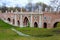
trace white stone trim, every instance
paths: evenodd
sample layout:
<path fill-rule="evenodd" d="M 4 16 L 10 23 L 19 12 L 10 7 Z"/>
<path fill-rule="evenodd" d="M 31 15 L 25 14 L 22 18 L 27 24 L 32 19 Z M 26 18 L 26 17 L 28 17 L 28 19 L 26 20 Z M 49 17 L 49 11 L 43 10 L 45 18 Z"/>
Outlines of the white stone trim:
<path fill-rule="evenodd" d="M 42 15 L 40 15 L 39 18 L 39 28 L 42 28 Z"/>
<path fill-rule="evenodd" d="M 22 15 L 20 15 L 20 27 L 23 27 L 23 24 Z"/>
<path fill-rule="evenodd" d="M 32 21 L 32 16 L 31 14 L 31 18 L 30 21 L 31 19 L 30 26 L 31 27 L 33 27 L 32 24 L 33 26 Z"/>
<path fill-rule="evenodd" d="M 38 14 L 39 15 L 44 13 L 42 12 L 18 12 L 18 14 L 22 15 L 26 15 L 24 14 L 29 15 L 34 14 L 34 15 Z M 14 14 L 17 14 L 15 11 Z"/>

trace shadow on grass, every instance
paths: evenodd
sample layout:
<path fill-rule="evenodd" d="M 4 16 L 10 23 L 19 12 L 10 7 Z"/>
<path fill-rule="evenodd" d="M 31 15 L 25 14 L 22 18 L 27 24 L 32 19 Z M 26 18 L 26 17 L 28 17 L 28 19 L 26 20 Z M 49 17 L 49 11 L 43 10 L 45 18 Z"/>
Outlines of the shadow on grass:
<path fill-rule="evenodd" d="M 49 35 L 45 34 L 47 35 L 31 35 L 34 37 L 42 37 L 40 38 L 46 37 L 50 37 L 54 35 Z"/>
<path fill-rule="evenodd" d="M 54 30 L 51 32 L 54 32 L 56 34 L 60 34 L 60 30 Z"/>

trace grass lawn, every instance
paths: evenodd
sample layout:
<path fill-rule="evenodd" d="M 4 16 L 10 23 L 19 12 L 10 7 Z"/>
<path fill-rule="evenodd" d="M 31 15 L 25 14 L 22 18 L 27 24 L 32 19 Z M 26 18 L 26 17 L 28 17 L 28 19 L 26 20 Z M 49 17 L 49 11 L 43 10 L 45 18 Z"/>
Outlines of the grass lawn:
<path fill-rule="evenodd" d="M 60 40 L 60 27 L 59 29 L 60 25 L 60 22 L 57 26 L 59 27 L 52 29 L 46 29 L 42 28 L 44 29 L 40 28 L 28 28 L 30 27 L 25 28 L 21 28 L 9 25 L 10 24 L 4 23 L 1 19 L 0 21 L 0 40 Z M 18 34 L 11 30 L 11 28 L 14 28 L 19 31 L 26 34 L 31 35 L 28 37 L 19 36 Z"/>

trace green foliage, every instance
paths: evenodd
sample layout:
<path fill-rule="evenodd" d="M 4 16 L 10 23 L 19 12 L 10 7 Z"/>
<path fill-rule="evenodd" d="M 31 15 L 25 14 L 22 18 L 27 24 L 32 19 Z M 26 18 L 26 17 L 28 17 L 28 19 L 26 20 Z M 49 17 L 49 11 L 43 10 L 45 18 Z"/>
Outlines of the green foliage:
<path fill-rule="evenodd" d="M 15 27 L 6 23 L 1 20 L 0 21 L 0 27 L 6 29 L 10 29 L 11 27 Z"/>
<path fill-rule="evenodd" d="M 59 28 L 60 28 L 60 23 L 58 23 L 56 27 Z"/>
<path fill-rule="evenodd" d="M 6 23 L 1 20 L 0 21 L 0 40 L 60 40 L 60 28 L 47 29 L 41 28 L 28 28 L 30 27 L 21 28 L 10 25 Z M 30 37 L 25 37 L 17 35 L 16 33 L 11 30 L 11 28 L 15 28 L 17 30 L 26 34 L 30 35 Z M 59 22 L 58 26 L 60 24 Z"/>
<path fill-rule="evenodd" d="M 28 26 L 26 27 L 30 27 L 30 22 L 28 22 Z"/>

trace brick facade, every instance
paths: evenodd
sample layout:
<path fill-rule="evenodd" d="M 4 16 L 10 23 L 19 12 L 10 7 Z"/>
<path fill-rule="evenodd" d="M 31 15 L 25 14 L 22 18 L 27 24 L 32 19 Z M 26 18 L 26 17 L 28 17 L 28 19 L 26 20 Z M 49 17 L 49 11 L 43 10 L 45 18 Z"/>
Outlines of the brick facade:
<path fill-rule="evenodd" d="M 41 28 L 54 28 L 54 24 L 60 22 L 60 14 L 57 12 L 39 12 L 41 13 L 35 12 L 21 12 L 23 13 L 19 12 L 15 12 L 9 13 L 11 12 L 7 12 L 5 13 L 0 13 L 0 18 L 6 21 L 7 21 L 13 25 L 23 27 L 27 27 L 28 25 L 28 23 L 30 23 L 30 27 L 36 27 L 34 26 Z"/>

